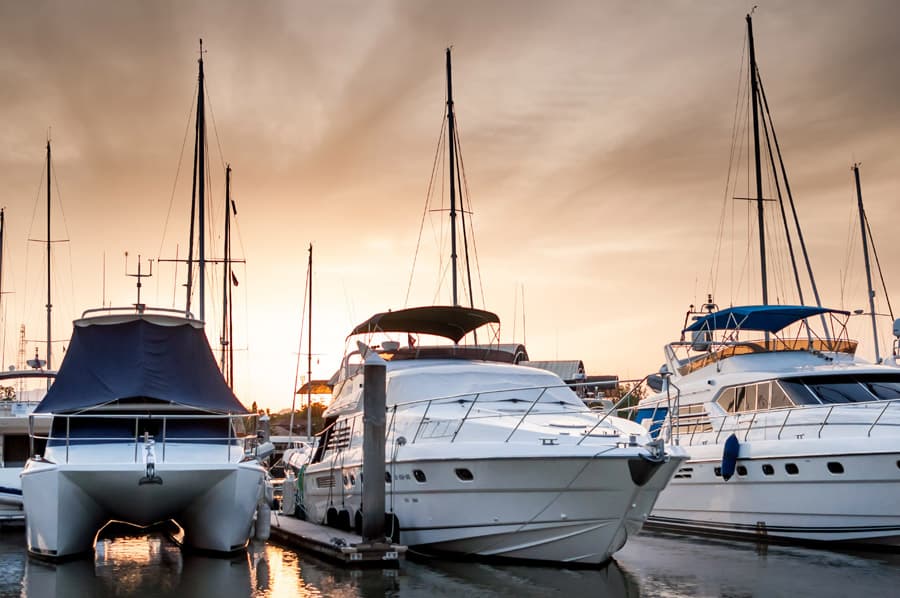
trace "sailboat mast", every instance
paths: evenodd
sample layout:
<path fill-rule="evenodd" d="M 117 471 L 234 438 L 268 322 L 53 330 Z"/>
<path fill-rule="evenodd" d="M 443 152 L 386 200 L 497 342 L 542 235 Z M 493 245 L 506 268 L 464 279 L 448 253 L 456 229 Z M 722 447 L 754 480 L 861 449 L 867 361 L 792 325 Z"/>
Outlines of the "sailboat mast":
<path fill-rule="evenodd" d="M 858 203 L 858 207 L 861 230 L 862 246 L 866 273 L 870 312 L 873 331 L 873 337 L 875 349 L 876 363 L 881 363 L 878 334 L 877 329 L 874 299 L 875 294 L 873 289 L 869 256 L 867 233 L 866 226 L 867 222 L 865 214 L 861 192 L 861 188 L 859 170 L 859 164 L 855 164 L 851 167 L 854 173 Z"/>
<path fill-rule="evenodd" d="M 229 357 L 231 340 L 231 320 L 230 291 L 231 267 L 230 238 L 230 217 L 231 213 L 230 188 L 231 168 L 229 163 L 226 167 L 225 208 L 224 243 L 223 257 L 223 319 L 220 339 L 221 349 L 221 369 L 229 387 L 233 389 L 233 382 L 231 366 L 232 362 Z"/>
<path fill-rule="evenodd" d="M 51 341 L 52 337 L 51 330 L 51 314 L 52 310 L 51 293 L 51 184 L 51 148 L 50 141 L 48 138 L 46 147 L 47 191 L 47 224 L 46 251 L 47 267 L 46 271 L 47 285 L 47 302 L 46 307 L 47 311 L 46 342 L 46 369 L 52 369 L 51 360 Z"/>
<path fill-rule="evenodd" d="M 198 148 L 197 158 L 198 166 L 198 260 L 199 268 L 198 272 L 199 282 L 199 319 L 205 322 L 205 181 L 206 177 L 205 166 L 206 142 L 205 117 L 205 90 L 202 51 L 202 38 L 200 42 L 199 79 L 197 117 L 198 121 L 197 130 L 198 138 L 197 142 Z"/>
<path fill-rule="evenodd" d="M 307 437 L 312 439 L 311 416 L 312 364 L 312 265 L 313 248 L 311 242 L 309 246 L 308 267 L 308 317 L 307 340 L 308 348 L 307 352 L 308 358 L 307 385 Z"/>
<path fill-rule="evenodd" d="M 451 55 L 451 49 L 446 48 L 447 100 L 449 159 L 450 201 L 451 248 L 452 294 L 452 306 L 458 306 L 457 273 L 456 206 L 455 146 L 455 119 L 453 109 L 452 82 Z"/>
<path fill-rule="evenodd" d="M 762 194 L 762 181 L 760 151 L 759 118 L 757 69 L 752 28 L 752 19 L 750 13 L 746 16 L 748 31 L 750 70 L 751 94 L 753 117 L 754 149 L 757 211 L 758 219 L 761 276 L 762 288 L 762 305 L 768 305 L 768 299 L 766 259 L 764 224 L 764 200 Z"/>

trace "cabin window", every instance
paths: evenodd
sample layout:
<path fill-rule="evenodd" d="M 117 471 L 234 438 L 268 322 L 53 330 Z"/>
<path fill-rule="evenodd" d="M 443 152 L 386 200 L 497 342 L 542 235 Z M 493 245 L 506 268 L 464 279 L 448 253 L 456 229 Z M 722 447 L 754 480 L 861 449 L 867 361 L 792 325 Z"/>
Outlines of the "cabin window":
<path fill-rule="evenodd" d="M 792 402 L 796 405 L 813 405 L 821 403 L 802 382 L 789 380 L 780 380 L 779 383 L 783 389 L 788 395 Z"/>
<path fill-rule="evenodd" d="M 724 389 L 717 400 L 718 404 L 727 412 L 731 413 L 734 412 L 735 402 L 735 387 Z"/>
<path fill-rule="evenodd" d="M 828 462 L 827 465 L 828 471 L 833 474 L 844 474 L 844 469 L 843 465 L 839 462 Z"/>
<path fill-rule="evenodd" d="M 756 385 L 757 391 L 757 401 L 756 410 L 768 410 L 771 405 L 771 382 L 767 381 Z"/>
<path fill-rule="evenodd" d="M 736 469 L 737 474 L 740 476 L 746 476 L 748 472 L 746 467 L 742 465 L 738 465 Z"/>
<path fill-rule="evenodd" d="M 829 404 L 868 402 L 876 400 L 874 396 L 866 390 L 864 386 L 855 381 L 823 381 L 823 383 L 815 383 L 811 380 L 807 380 L 807 385 L 818 397 L 822 403 Z"/>
<path fill-rule="evenodd" d="M 774 475 L 774 467 L 770 464 L 763 464 L 762 467 L 763 474 L 769 476 Z"/>
<path fill-rule="evenodd" d="M 796 475 L 799 473 L 799 469 L 797 465 L 793 463 L 789 463 L 785 464 L 785 470 L 787 474 L 792 475 Z"/>
<path fill-rule="evenodd" d="M 886 379 L 884 380 L 873 380 L 864 382 L 866 388 L 880 400 L 889 400 L 900 399 L 900 381 L 894 380 Z"/>
<path fill-rule="evenodd" d="M 456 475 L 461 481 L 471 481 L 475 478 L 473 474 L 468 468 L 458 468 L 454 470 Z"/>
<path fill-rule="evenodd" d="M 413 475 L 416 481 L 420 483 L 424 483 L 427 479 L 425 474 L 422 470 L 416 469 L 414 470 L 413 471 Z"/>
<path fill-rule="evenodd" d="M 770 394 L 770 405 L 772 409 L 775 409 L 794 406 L 793 404 L 783 389 L 778 381 L 773 381 L 771 385 Z"/>

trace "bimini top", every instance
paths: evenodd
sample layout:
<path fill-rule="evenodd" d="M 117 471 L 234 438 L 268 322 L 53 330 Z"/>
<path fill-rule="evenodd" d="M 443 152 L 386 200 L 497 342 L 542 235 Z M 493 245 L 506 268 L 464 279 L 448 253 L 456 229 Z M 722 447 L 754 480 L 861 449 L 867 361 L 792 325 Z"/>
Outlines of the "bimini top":
<path fill-rule="evenodd" d="M 428 306 L 378 313 L 354 328 L 348 336 L 379 332 L 402 332 L 434 335 L 449 339 L 456 343 L 470 332 L 490 323 L 499 323 L 498 315 L 487 311 L 457 306 Z"/>
<path fill-rule="evenodd" d="M 54 382 L 34 413 L 65 413 L 101 406 L 117 400 L 137 398 L 152 399 L 219 413 L 247 413 L 245 409 L 230 390 L 218 368 L 202 327 L 194 321 L 184 318 L 150 318 L 135 315 L 128 317 L 85 319 L 77 321 L 66 353 Z"/>
<path fill-rule="evenodd" d="M 740 306 L 723 309 L 700 318 L 683 331 L 687 332 L 705 330 L 753 330 L 771 332 L 777 332 L 797 321 L 819 314 L 830 313 L 849 315 L 849 312 L 819 307 L 805 306 L 756 305 L 754 306 Z"/>

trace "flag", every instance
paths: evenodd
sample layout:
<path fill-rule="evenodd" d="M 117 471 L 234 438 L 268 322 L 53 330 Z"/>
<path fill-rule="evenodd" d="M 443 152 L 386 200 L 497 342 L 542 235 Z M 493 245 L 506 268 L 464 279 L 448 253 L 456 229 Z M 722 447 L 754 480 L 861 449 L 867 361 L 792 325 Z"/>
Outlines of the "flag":
<path fill-rule="evenodd" d="M 239 286 L 239 283 L 237 278 L 234 272 L 232 270 L 231 275 L 231 277 L 233 285 L 235 286 Z"/>
<path fill-rule="evenodd" d="M 415 347 L 415 338 L 411 335 L 413 334 L 408 333 L 408 345 L 411 349 Z"/>

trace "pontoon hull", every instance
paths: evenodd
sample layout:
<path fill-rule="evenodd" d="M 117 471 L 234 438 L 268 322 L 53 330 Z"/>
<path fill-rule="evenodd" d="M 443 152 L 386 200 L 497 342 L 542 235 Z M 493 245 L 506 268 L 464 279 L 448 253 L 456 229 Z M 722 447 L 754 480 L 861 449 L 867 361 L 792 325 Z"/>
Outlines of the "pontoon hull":
<path fill-rule="evenodd" d="M 163 483 L 140 483 L 147 473 L 145 464 L 122 464 L 60 465 L 32 460 L 22 475 L 23 492 L 27 498 L 25 505 L 28 551 L 44 557 L 60 558 L 90 551 L 98 530 L 111 519 L 142 526 L 173 519 L 184 529 L 184 543 L 191 548 L 227 554 L 245 547 L 264 481 L 264 470 L 255 462 L 211 464 L 165 464 L 157 466 L 156 474 Z"/>

